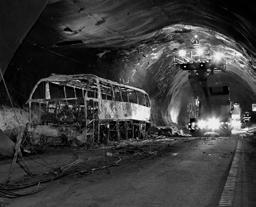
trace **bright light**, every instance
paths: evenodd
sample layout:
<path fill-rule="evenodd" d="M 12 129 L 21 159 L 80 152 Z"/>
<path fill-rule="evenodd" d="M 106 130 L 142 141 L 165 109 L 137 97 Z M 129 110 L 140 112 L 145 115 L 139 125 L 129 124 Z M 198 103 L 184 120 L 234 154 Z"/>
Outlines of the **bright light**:
<path fill-rule="evenodd" d="M 241 124 L 240 120 L 231 120 L 231 127 L 234 129 L 241 129 Z"/>
<path fill-rule="evenodd" d="M 219 129 L 221 124 L 219 119 L 213 117 L 213 118 L 208 119 L 207 122 L 207 127 L 212 130 L 216 130 Z"/>
<path fill-rule="evenodd" d="M 207 120 L 199 120 L 197 124 L 200 129 L 216 130 L 220 128 L 221 124 L 220 120 L 216 118 L 212 117 L 214 118 L 210 118 Z"/>
<path fill-rule="evenodd" d="M 215 52 L 213 55 L 213 57 L 214 61 L 219 62 L 221 61 L 224 56 L 225 55 L 221 52 Z"/>
<path fill-rule="evenodd" d="M 196 49 L 196 53 L 198 56 L 202 56 L 204 52 L 204 49 L 199 47 Z"/>
<path fill-rule="evenodd" d="M 178 54 L 179 56 L 184 58 L 186 55 L 186 50 L 182 49 L 181 48 L 178 52 Z"/>
<path fill-rule="evenodd" d="M 233 120 L 240 120 L 240 114 L 232 114 L 231 117 Z"/>
<path fill-rule="evenodd" d="M 198 126 L 200 129 L 204 129 L 207 128 L 207 122 L 204 120 L 199 120 L 198 122 Z"/>

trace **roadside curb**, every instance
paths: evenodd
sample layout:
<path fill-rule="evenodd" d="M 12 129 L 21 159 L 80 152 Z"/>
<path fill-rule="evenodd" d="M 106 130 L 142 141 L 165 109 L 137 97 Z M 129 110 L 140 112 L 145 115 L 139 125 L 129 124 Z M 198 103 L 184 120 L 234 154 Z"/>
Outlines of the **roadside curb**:
<path fill-rule="evenodd" d="M 241 151 L 241 148 L 242 144 L 239 138 L 238 139 L 237 144 L 234 156 L 232 162 L 227 179 L 222 193 L 221 198 L 218 205 L 220 207 L 229 207 L 233 206 L 233 203 L 235 191 L 236 183 L 238 176 L 239 163 Z"/>

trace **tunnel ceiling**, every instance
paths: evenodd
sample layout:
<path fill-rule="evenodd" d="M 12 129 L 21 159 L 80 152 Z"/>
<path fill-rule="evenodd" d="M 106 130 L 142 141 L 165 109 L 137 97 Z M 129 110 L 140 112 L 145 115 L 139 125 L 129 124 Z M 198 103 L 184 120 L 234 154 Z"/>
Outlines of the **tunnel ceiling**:
<path fill-rule="evenodd" d="M 117 50 L 121 51 L 129 58 L 130 54 L 134 53 L 134 49 L 138 49 L 146 55 L 151 52 L 148 48 L 157 46 L 168 47 L 172 50 L 187 46 L 193 35 L 198 33 L 202 44 L 214 45 L 218 49 L 221 47 L 225 47 L 229 57 L 245 65 L 249 64 L 254 68 L 254 59 L 256 52 L 255 48 L 256 42 L 255 34 L 256 14 L 253 3 L 246 1 L 235 2 L 211 0 L 206 1 L 194 0 L 181 1 L 167 0 L 153 1 L 155 0 L 122 0 L 118 1 L 110 0 L 49 0 L 48 4 L 41 14 L 38 20 L 28 34 L 16 54 L 21 59 L 27 58 L 28 62 L 34 60 L 35 63 L 40 55 L 47 53 L 58 56 L 82 65 L 88 66 L 86 59 L 94 54 L 97 59 L 102 57 L 109 52 L 114 51 L 115 59 Z M 237 52 L 242 54 L 238 61 L 233 55 Z M 17 60 L 20 62 L 19 58 L 14 58 L 13 63 Z M 191 28 L 187 25 L 193 25 Z M 90 48 L 97 48 L 93 50 Z"/>
<path fill-rule="evenodd" d="M 27 37 L 26 41 L 66 55 L 69 51 L 72 57 L 73 50 L 81 50 L 82 53 L 84 48 L 96 47 L 99 48 L 109 47 L 113 48 L 128 47 L 133 47 L 144 42 L 149 43 L 156 40 L 162 42 L 175 40 L 179 35 L 173 36 L 171 33 L 168 37 L 163 35 L 162 28 L 176 24 L 192 25 L 210 29 L 225 35 L 234 40 L 241 49 L 245 48 L 250 55 L 255 55 L 255 43 L 256 45 L 255 24 L 256 14 L 253 3 L 245 1 L 234 2 L 205 0 L 206 1 L 194 0 L 181 1 L 167 0 L 122 0 L 118 1 L 112 0 L 49 0 L 48 4 Z M 181 33 L 185 30 L 179 29 Z M 177 41 L 183 41 L 178 39 Z"/>
<path fill-rule="evenodd" d="M 157 30 L 170 25 L 177 24 L 189 24 L 207 27 L 231 37 L 240 43 L 250 51 L 254 53 L 255 37 L 255 20 L 256 14 L 253 3 L 245 1 L 234 2 L 222 1 L 208 1 L 192 0 L 186 1 L 162 0 L 158 1 L 138 0 L 124 0 L 120 1 L 108 0 L 54 0 L 50 0 L 47 6 L 36 24 L 30 34 L 33 39 L 49 47 L 62 46 L 101 47 L 107 46 L 116 47 L 133 45 L 141 41 L 158 35 Z"/>
<path fill-rule="evenodd" d="M 22 88 L 31 88 L 35 81 L 52 72 L 61 73 L 75 73 L 88 72 L 105 77 L 144 88 L 155 98 L 164 97 L 168 94 L 172 97 L 180 96 L 176 91 L 185 85 L 187 80 L 187 73 L 178 70 L 174 66 L 174 57 L 179 49 L 192 47 L 191 40 L 197 35 L 201 45 L 211 54 L 215 51 L 222 51 L 227 61 L 227 71 L 243 79 L 251 90 L 256 92 L 255 76 L 256 38 L 256 4 L 248 0 L 240 1 L 210 0 L 115 0 L 49 0 L 47 5 L 36 22 L 23 41 L 9 65 L 6 76 L 10 83 L 15 85 L 18 96 L 22 96 Z M 25 87 L 22 83 L 18 84 L 18 78 L 10 75 L 14 73 L 19 73 L 23 80 L 33 79 L 34 81 L 28 81 L 29 87 Z M 166 105 L 172 101 L 168 100 Z"/>
<path fill-rule="evenodd" d="M 40 17 L 29 33 L 18 51 L 23 57 L 29 56 L 28 61 L 35 60 L 44 53 L 49 53 L 83 65 L 87 65 L 86 60 L 94 52 L 97 59 L 102 57 L 109 52 L 114 51 L 115 59 L 117 50 L 126 54 L 127 58 L 138 48 L 146 55 L 151 52 L 148 48 L 156 46 L 159 50 L 159 46 L 171 48 L 170 52 L 181 47 L 186 47 L 193 36 L 198 33 L 202 44 L 208 44 L 208 49 L 212 45 L 218 49 L 223 46 L 231 60 L 235 59 L 237 63 L 254 67 L 254 59 L 256 52 L 254 47 L 256 44 L 255 22 L 256 12 L 253 11 L 254 6 L 245 1 L 236 2 L 220 1 L 203 1 L 195 0 L 184 1 L 162 0 L 158 1 L 138 0 L 123 0 L 119 1 L 109 0 L 49 0 L 47 5 Z M 242 54 L 238 59 L 234 55 L 236 51 Z M 93 50 L 90 48 L 97 48 Z"/>

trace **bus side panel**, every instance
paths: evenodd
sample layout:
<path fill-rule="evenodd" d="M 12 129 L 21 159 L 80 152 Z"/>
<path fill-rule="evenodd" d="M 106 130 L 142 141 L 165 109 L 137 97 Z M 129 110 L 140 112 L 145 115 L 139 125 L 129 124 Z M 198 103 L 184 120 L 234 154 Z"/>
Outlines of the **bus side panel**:
<path fill-rule="evenodd" d="M 111 119 L 130 120 L 135 120 L 149 122 L 150 120 L 150 107 L 143 106 L 138 104 L 122 102 L 118 102 L 106 100 L 102 100 L 100 105 L 101 105 L 99 113 L 99 119 L 103 120 L 106 119 Z"/>

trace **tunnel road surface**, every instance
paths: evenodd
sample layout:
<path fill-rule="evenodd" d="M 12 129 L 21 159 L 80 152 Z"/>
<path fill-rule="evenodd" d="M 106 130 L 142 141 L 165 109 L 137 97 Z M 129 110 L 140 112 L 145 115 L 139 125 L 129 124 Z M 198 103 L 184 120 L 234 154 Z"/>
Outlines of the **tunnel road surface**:
<path fill-rule="evenodd" d="M 241 148 L 240 149 L 237 153 L 239 157 L 238 164 L 239 164 L 236 182 L 236 185 L 234 193 L 233 207 L 255 207 L 256 205 L 256 150 L 256 139 L 255 135 L 253 136 L 246 136 L 241 139 L 240 140 L 241 144 Z"/>
<path fill-rule="evenodd" d="M 237 137 L 224 137 L 212 138 L 208 137 L 179 143 L 175 144 L 170 152 L 162 156 L 155 157 L 150 159 L 134 160 L 112 169 L 107 173 L 99 173 L 88 176 L 71 178 L 69 177 L 59 180 L 53 183 L 45 190 L 35 195 L 19 198 L 12 201 L 9 206 L 14 207 L 26 206 L 27 207 L 53 207 L 57 206 L 68 207 L 141 207 L 186 207 L 190 206 L 203 207 L 218 206 L 219 201 L 223 190 L 236 147 L 237 141 Z"/>

